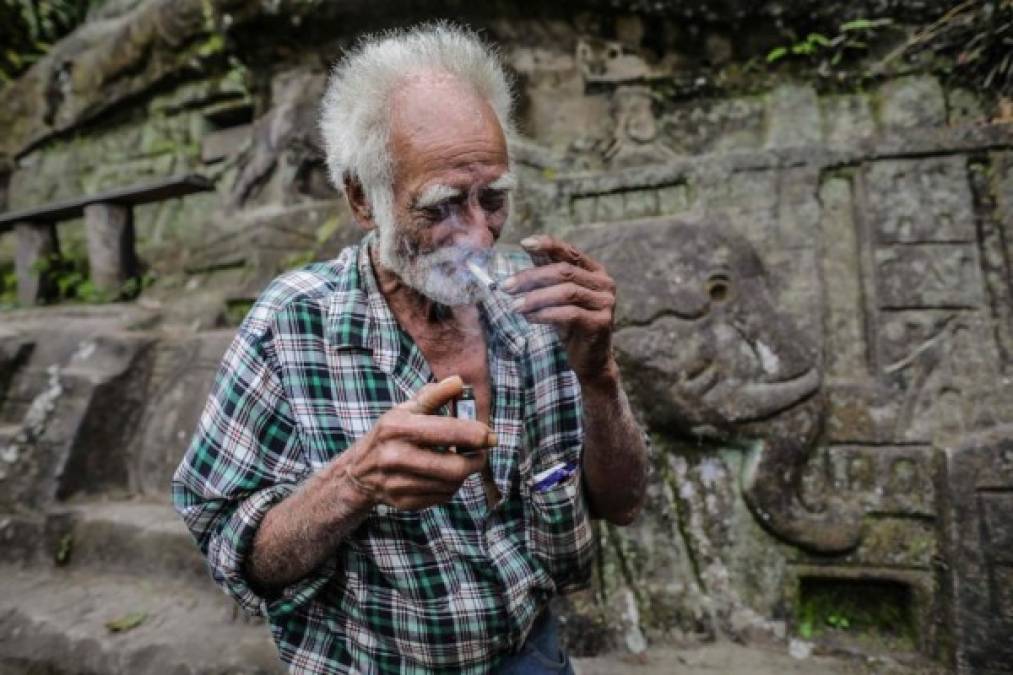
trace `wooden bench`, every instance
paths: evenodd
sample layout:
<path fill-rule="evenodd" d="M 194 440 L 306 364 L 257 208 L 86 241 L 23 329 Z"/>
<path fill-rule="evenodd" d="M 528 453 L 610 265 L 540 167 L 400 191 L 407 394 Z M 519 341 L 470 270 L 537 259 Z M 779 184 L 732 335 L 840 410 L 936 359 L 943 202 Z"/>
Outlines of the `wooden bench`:
<path fill-rule="evenodd" d="M 214 184 L 203 176 L 190 174 L 108 191 L 13 212 L 0 214 L 0 234 L 13 229 L 17 237 L 15 266 L 18 287 L 17 294 L 19 304 L 24 306 L 35 305 L 45 297 L 49 281 L 39 267 L 39 261 L 60 253 L 55 225 L 62 221 L 84 216 L 91 282 L 97 290 L 116 296 L 126 280 L 137 277 L 138 270 L 132 212 L 133 206 L 215 189 Z"/>

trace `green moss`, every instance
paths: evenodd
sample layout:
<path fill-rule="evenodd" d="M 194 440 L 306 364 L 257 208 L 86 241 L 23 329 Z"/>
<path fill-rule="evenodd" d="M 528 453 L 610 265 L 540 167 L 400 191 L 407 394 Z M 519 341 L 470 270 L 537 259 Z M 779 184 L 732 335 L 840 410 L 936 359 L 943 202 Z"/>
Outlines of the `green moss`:
<path fill-rule="evenodd" d="M 226 306 L 224 318 L 228 326 L 239 326 L 252 308 L 254 301 L 249 299 L 231 299 L 226 301 Z"/>
<path fill-rule="evenodd" d="M 14 308 L 17 304 L 17 283 L 16 274 L 13 261 L 0 261 L 0 310 L 9 309 Z"/>
<path fill-rule="evenodd" d="M 800 582 L 799 602 L 796 611 L 797 631 L 802 638 L 811 639 L 830 633 L 867 645 L 884 647 L 894 650 L 910 651 L 914 649 L 917 641 L 917 630 L 912 610 L 911 589 L 897 582 L 817 578 L 803 578 Z"/>

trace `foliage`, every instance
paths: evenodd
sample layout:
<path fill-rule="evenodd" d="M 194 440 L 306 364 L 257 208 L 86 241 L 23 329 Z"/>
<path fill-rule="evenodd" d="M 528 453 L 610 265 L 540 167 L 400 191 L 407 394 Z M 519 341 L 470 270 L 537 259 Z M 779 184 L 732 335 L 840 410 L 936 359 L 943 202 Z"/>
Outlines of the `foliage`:
<path fill-rule="evenodd" d="M 17 301 L 17 280 L 13 262 L 0 263 L 0 310 L 10 308 L 15 306 Z"/>
<path fill-rule="evenodd" d="M 69 561 L 73 546 L 73 536 L 69 533 L 62 536 L 58 543 L 58 547 L 54 557 L 55 563 L 59 566 L 66 565 Z"/>
<path fill-rule="evenodd" d="M 91 7 L 101 4 L 101 0 L 0 0 L 0 83 L 13 79 L 49 50 L 53 43 L 82 23 Z"/>
<path fill-rule="evenodd" d="M 899 585 L 885 584 L 810 580 L 808 584 L 804 583 L 796 615 L 798 635 L 804 639 L 810 639 L 830 630 L 847 633 L 857 638 L 873 638 L 889 642 L 899 647 L 914 644 L 915 630 L 909 607 L 907 590 Z"/>
<path fill-rule="evenodd" d="M 817 74 L 822 77 L 834 77 L 839 80 L 887 77 L 913 70 L 931 70 L 979 91 L 988 91 L 1007 97 L 1013 95 L 1013 0 L 964 0 L 951 8 L 935 20 L 923 25 L 905 26 L 889 17 L 855 19 L 838 25 L 835 31 L 789 33 L 790 42 L 775 47 L 766 53 L 767 66 L 790 62 L 816 67 Z"/>
<path fill-rule="evenodd" d="M 1013 95 L 1013 0 L 966 0 L 953 8 L 936 21 L 911 35 L 909 39 L 885 57 L 876 67 L 877 72 L 883 72 L 903 57 L 940 57 L 949 61 L 949 69 L 955 78 L 963 80 L 976 88 L 994 91 L 1004 96 Z"/>
<path fill-rule="evenodd" d="M 830 68 L 839 65 L 846 57 L 864 53 L 868 50 L 871 39 L 876 36 L 877 32 L 893 25 L 893 20 L 889 18 L 868 19 L 860 18 L 839 25 L 837 34 L 832 38 L 817 32 L 811 32 L 804 39 L 772 49 L 765 57 L 768 65 L 789 58 L 803 59 L 818 63 L 822 74 L 827 74 Z"/>
<path fill-rule="evenodd" d="M 69 258 L 56 255 L 39 260 L 34 267 L 35 271 L 45 275 L 54 288 L 54 295 L 49 302 L 67 301 L 94 304 L 111 302 L 122 299 L 133 299 L 154 282 L 156 278 L 148 272 L 139 278 L 132 278 L 125 281 L 116 292 L 110 292 L 97 288 L 90 280 L 87 260 L 83 257 L 75 257 Z"/>
<path fill-rule="evenodd" d="M 147 614 L 143 612 L 133 612 L 117 619 L 106 622 L 105 627 L 111 632 L 124 632 L 140 626 L 147 619 Z"/>

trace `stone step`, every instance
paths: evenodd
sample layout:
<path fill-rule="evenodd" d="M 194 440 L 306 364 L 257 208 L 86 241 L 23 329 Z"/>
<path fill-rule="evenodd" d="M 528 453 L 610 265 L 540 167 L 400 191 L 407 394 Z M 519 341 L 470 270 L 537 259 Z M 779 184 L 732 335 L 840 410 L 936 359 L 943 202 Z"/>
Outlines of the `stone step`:
<path fill-rule="evenodd" d="M 72 569 L 89 569 L 148 578 L 170 578 L 189 582 L 202 589 L 213 587 L 204 559 L 181 519 L 170 505 L 138 501 L 104 501 L 62 505 L 50 512 L 48 529 L 54 557 L 59 556 L 58 562 Z"/>
<path fill-rule="evenodd" d="M 266 623 L 234 618 L 231 602 L 221 593 L 193 588 L 190 584 L 158 578 L 140 579 L 130 575 L 113 575 L 62 568 L 44 570 L 12 566 L 0 566 L 0 673 L 45 673 L 49 675 L 156 675 L 184 673 L 192 675 L 271 675 L 284 673 Z M 114 633 L 106 623 L 118 621 L 124 629 Z"/>

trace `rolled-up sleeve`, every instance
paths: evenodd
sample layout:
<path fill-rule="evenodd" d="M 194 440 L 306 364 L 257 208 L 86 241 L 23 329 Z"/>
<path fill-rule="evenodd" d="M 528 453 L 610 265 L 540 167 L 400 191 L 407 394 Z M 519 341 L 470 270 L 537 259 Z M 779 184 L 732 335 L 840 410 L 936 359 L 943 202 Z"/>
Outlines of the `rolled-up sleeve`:
<path fill-rule="evenodd" d="M 311 472 L 302 452 L 295 423 L 281 381 L 269 331 L 256 332 L 241 328 L 224 356 L 194 436 L 172 480 L 172 501 L 206 558 L 212 576 L 216 583 L 248 613 L 267 616 L 290 612 L 313 597 L 335 573 L 335 560 L 330 558 L 311 574 L 270 597 L 259 595 L 250 584 L 244 569 L 257 531 L 268 510 L 291 494 Z"/>

